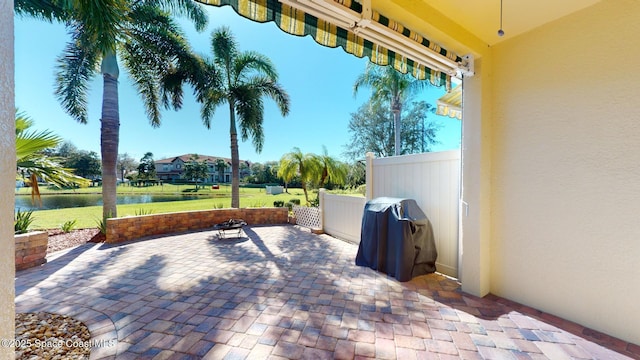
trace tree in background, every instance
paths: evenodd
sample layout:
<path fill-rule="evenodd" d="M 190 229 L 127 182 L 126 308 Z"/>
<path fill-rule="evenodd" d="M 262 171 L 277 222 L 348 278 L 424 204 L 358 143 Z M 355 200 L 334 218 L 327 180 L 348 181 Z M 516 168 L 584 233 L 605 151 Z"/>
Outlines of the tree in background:
<path fill-rule="evenodd" d="M 155 179 L 156 173 L 155 163 L 153 159 L 153 153 L 147 152 L 140 161 L 137 169 L 138 171 L 138 179 L 143 180 L 148 180 Z"/>
<path fill-rule="evenodd" d="M 366 86 L 372 88 L 372 95 L 371 99 L 375 102 L 381 102 L 389 106 L 390 110 L 393 115 L 394 123 L 394 153 L 396 156 L 402 154 L 401 128 L 402 129 L 401 115 L 404 103 L 416 92 L 429 86 L 429 82 L 424 80 L 418 80 L 409 74 L 403 74 L 397 71 L 391 66 L 381 66 L 368 62 L 364 73 L 358 76 L 354 84 L 353 90 L 355 96 L 361 87 Z"/>
<path fill-rule="evenodd" d="M 356 113 L 352 113 L 349 121 L 348 128 L 351 135 L 351 140 L 344 153 L 346 157 L 355 161 L 363 158 L 367 152 L 372 152 L 378 157 L 384 157 L 391 156 L 394 152 L 394 139 L 392 135 L 393 121 L 388 112 L 383 108 L 381 102 L 371 101 L 360 107 Z M 432 145 L 437 143 L 436 137 L 439 126 L 433 122 L 427 121 L 427 114 L 433 111 L 433 106 L 423 101 L 411 103 L 409 106 L 405 106 L 401 136 L 403 152 L 404 154 L 430 151 Z"/>
<path fill-rule="evenodd" d="M 127 176 L 134 171 L 136 171 L 138 166 L 138 162 L 127 153 L 122 154 L 118 154 L 117 167 L 120 173 L 120 178 L 123 182 Z"/>
<path fill-rule="evenodd" d="M 204 84 L 208 84 L 208 90 L 202 102 L 202 113 L 203 123 L 207 128 L 211 128 L 211 118 L 216 108 L 224 103 L 228 104 L 230 112 L 230 126 L 232 181 L 232 196 L 231 207 L 239 208 L 239 169 L 238 128 L 239 124 L 241 137 L 243 141 L 251 138 L 257 153 L 261 152 L 264 141 L 264 133 L 263 129 L 264 111 L 263 97 L 268 97 L 274 100 L 282 115 L 286 116 L 289 111 L 289 96 L 277 81 L 278 75 L 274 65 L 268 58 L 261 54 L 252 51 L 240 52 L 238 45 L 229 28 L 223 27 L 212 32 L 211 46 L 214 58 L 206 61 L 208 70 L 207 77 L 200 80 Z M 202 84 L 196 88 L 206 88 Z"/>
<path fill-rule="evenodd" d="M 101 147 L 103 190 L 103 218 L 117 216 L 116 199 L 116 181 L 119 132 L 118 85 L 119 70 L 117 56 L 121 56 L 122 61 L 144 101 L 147 114 L 153 126 L 160 126 L 160 106 L 179 108 L 180 88 L 166 86 L 164 79 L 182 63 L 198 63 L 197 59 L 192 53 L 177 23 L 170 17 L 170 13 L 189 16 L 199 31 L 205 28 L 207 17 L 201 5 L 191 1 L 175 0 L 141 1 L 127 0 L 78 1 L 38 0 L 15 0 L 16 14 L 31 16 L 50 21 L 61 21 L 66 25 L 71 38 L 58 61 L 56 95 L 67 113 L 82 124 L 88 121 L 87 109 L 89 81 L 98 74 L 103 77 L 103 93 L 101 123 Z"/>
<path fill-rule="evenodd" d="M 431 151 L 431 146 L 440 143 L 436 140 L 437 132 L 441 126 L 427 120 L 427 113 L 435 113 L 436 108 L 432 105 L 424 101 L 413 102 L 407 113 L 404 117 L 406 119 L 403 123 L 402 128 L 402 134 L 403 154 L 422 153 Z"/>
<path fill-rule="evenodd" d="M 294 179 L 296 175 L 300 177 L 301 184 L 305 197 L 306 202 L 309 203 L 308 190 L 308 186 L 320 172 L 320 165 L 315 155 L 308 153 L 304 155 L 298 147 L 294 147 L 291 152 L 284 154 L 280 160 L 279 169 L 277 175 L 287 183 Z"/>
<path fill-rule="evenodd" d="M 75 169 L 75 173 L 80 176 L 87 178 L 94 178 L 101 174 L 101 163 L 97 153 L 93 151 L 79 150 L 72 154 L 67 158 L 66 158 L 64 163 L 66 167 L 70 168 Z"/>
<path fill-rule="evenodd" d="M 44 154 L 44 150 L 56 148 L 62 142 L 61 138 L 47 130 L 41 131 L 33 131 L 28 129 L 33 126 L 33 120 L 28 117 L 25 113 L 16 112 L 15 119 L 17 172 L 24 178 L 29 178 L 32 192 L 32 199 L 39 198 L 40 196 L 38 184 L 38 179 L 59 187 L 72 186 L 87 186 L 89 182 L 85 179 L 74 174 L 60 163 L 62 159 Z"/>
<path fill-rule="evenodd" d="M 198 181 L 200 180 L 204 181 L 207 177 L 208 173 L 208 164 L 204 161 L 198 161 L 199 157 L 196 153 L 190 157 L 189 162 L 185 163 L 184 168 L 184 172 L 183 177 L 188 180 L 193 180 L 195 183 L 195 189 L 197 192 L 198 186 Z"/>

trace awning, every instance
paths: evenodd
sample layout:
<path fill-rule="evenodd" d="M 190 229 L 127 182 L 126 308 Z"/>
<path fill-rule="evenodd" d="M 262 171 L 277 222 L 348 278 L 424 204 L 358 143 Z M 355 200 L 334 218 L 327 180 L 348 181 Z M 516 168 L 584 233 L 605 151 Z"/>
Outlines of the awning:
<path fill-rule="evenodd" d="M 460 120 L 462 119 L 462 84 L 458 84 L 448 93 L 441 97 L 437 101 L 436 115 L 446 116 Z"/>
<path fill-rule="evenodd" d="M 403 73 L 410 73 L 419 80 L 427 79 L 435 86 L 445 86 L 447 90 L 451 90 L 451 78 L 462 65 L 463 58 L 441 47 L 393 20 L 386 17 L 371 9 L 369 0 L 362 0 L 362 4 L 352 0 L 195 0 L 204 4 L 218 6 L 230 5 L 240 16 L 259 22 L 274 22 L 285 32 L 299 36 L 311 35 L 319 44 L 329 47 L 342 47 L 346 52 L 359 57 L 367 57 L 372 62 L 379 65 L 391 65 L 397 70 Z"/>

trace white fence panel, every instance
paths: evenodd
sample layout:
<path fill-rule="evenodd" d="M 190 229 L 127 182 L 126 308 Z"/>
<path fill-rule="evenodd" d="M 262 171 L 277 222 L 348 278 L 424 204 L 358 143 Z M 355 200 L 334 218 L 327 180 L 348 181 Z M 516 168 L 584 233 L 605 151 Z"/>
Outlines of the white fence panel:
<path fill-rule="evenodd" d="M 394 197 L 414 199 L 432 223 L 438 254 L 437 264 L 438 271 L 450 276 L 457 277 L 458 263 L 458 229 L 460 182 L 460 150 L 439 152 L 373 159 L 370 163 L 372 176 L 367 177 L 372 184 L 368 184 L 367 194 L 372 198 L 383 197 Z"/>
<path fill-rule="evenodd" d="M 366 201 L 364 197 L 360 197 L 331 194 L 321 191 L 320 196 L 323 220 L 323 231 L 333 236 L 356 243 L 360 243 L 361 225 Z"/>

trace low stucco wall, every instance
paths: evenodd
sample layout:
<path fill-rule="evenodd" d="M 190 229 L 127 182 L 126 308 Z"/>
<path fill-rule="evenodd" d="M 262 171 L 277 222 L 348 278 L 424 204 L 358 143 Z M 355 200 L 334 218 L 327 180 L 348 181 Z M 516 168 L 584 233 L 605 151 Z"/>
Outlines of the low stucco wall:
<path fill-rule="evenodd" d="M 46 263 L 46 256 L 48 241 L 48 233 L 41 231 L 34 232 L 31 232 L 24 234 L 15 235 L 15 270 L 21 270 L 26 269 Z"/>
<path fill-rule="evenodd" d="M 245 208 L 243 209 L 222 209 L 181 212 L 107 219 L 107 226 L 106 243 L 118 243 L 148 236 L 211 228 L 216 224 L 232 219 L 244 219 L 249 225 L 264 224 L 286 224 L 288 220 L 288 208 Z"/>

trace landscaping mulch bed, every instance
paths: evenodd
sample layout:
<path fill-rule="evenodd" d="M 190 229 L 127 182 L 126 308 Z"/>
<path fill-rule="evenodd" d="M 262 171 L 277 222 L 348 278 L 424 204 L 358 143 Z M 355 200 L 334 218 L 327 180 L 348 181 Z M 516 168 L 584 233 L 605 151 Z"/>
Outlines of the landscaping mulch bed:
<path fill-rule="evenodd" d="M 47 254 L 87 243 L 88 242 L 103 242 L 105 238 L 104 234 L 100 233 L 99 229 L 95 228 L 91 228 L 87 229 L 83 229 L 73 230 L 67 233 L 66 233 L 59 229 L 47 230 L 49 236 L 48 243 Z"/>

